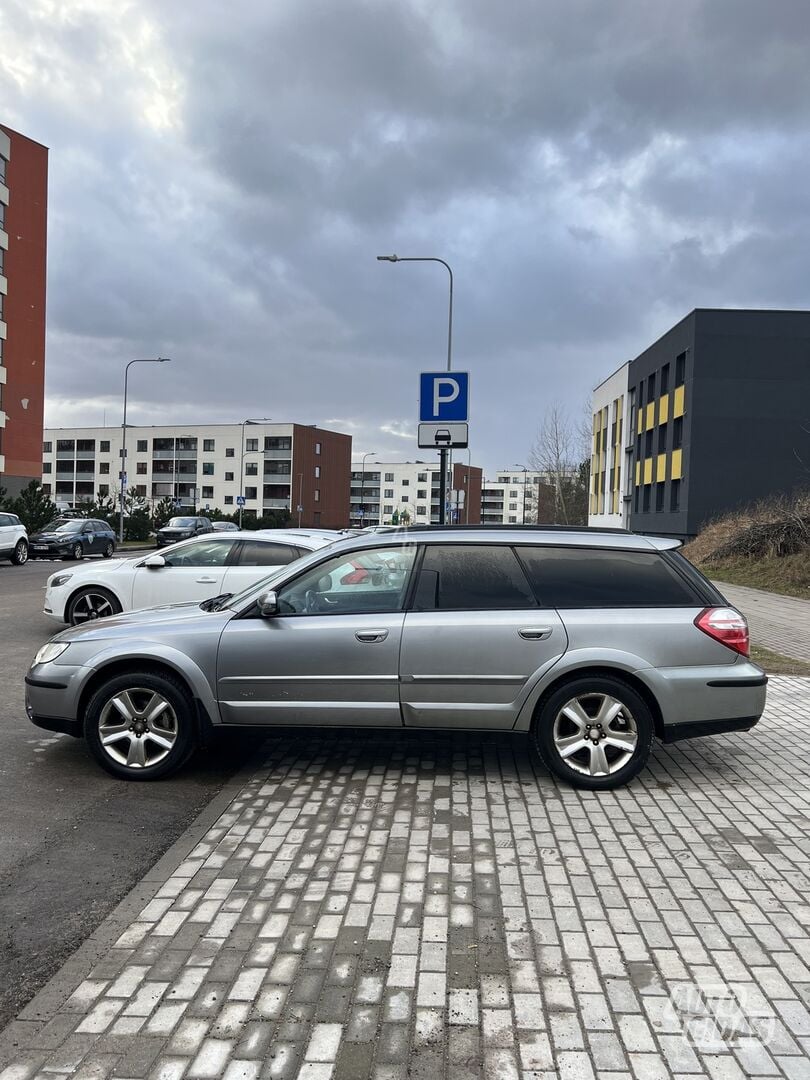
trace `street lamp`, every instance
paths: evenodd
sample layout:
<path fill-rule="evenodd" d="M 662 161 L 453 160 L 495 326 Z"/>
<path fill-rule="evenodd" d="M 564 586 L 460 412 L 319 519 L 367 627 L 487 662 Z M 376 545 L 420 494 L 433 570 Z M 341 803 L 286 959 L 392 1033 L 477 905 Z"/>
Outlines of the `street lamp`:
<path fill-rule="evenodd" d="M 376 452 L 370 451 L 372 452 L 367 452 L 362 455 L 361 474 L 361 492 L 360 513 L 361 521 L 364 525 L 364 503 L 365 481 L 365 462 L 367 457 L 372 456 L 376 456 Z"/>
<path fill-rule="evenodd" d="M 524 475 L 523 488 L 522 513 L 522 524 L 525 526 L 527 486 L 527 474 L 528 470 L 526 466 L 515 463 L 512 467 L 522 469 Z"/>
<path fill-rule="evenodd" d="M 453 296 L 453 275 L 452 270 L 448 263 L 441 258 L 433 257 L 401 257 L 393 255 L 377 255 L 377 261 L 385 261 L 393 263 L 402 262 L 434 262 L 443 265 L 447 270 L 449 277 L 449 306 L 447 352 L 447 370 L 451 372 L 452 350 Z M 447 460 L 448 450 L 445 446 L 439 450 L 440 462 L 440 490 L 439 525 L 446 525 L 447 479 Z"/>
<path fill-rule="evenodd" d="M 245 442 L 245 425 L 253 423 L 262 423 L 269 422 L 272 418 L 266 417 L 261 418 L 250 418 L 246 419 L 241 422 L 240 472 L 239 514 L 239 527 L 241 530 L 242 524 L 242 516 L 244 500 L 244 464 L 245 450 L 244 446 Z"/>
<path fill-rule="evenodd" d="M 170 358 L 156 358 L 134 359 L 127 363 L 125 370 L 123 405 L 122 440 L 120 479 L 120 502 L 119 525 L 119 542 L 123 544 L 124 536 L 124 501 L 127 473 L 126 450 L 126 423 L 127 409 L 128 375 L 129 368 L 135 363 L 161 363 L 170 362 Z"/>

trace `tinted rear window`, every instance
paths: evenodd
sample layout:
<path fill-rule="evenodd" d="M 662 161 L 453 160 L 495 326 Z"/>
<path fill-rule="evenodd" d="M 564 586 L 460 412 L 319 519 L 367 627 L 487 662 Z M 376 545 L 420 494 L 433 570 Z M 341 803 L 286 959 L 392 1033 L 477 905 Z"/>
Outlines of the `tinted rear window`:
<path fill-rule="evenodd" d="M 541 605 L 555 608 L 654 607 L 702 606 L 702 601 L 659 553 L 599 549 L 557 548 L 550 547 L 534 548 L 520 547 L 518 553 Z"/>
<path fill-rule="evenodd" d="M 254 540 L 244 540 L 242 544 L 239 564 L 245 566 L 284 566 L 298 558 L 297 550 L 287 545 L 263 542 Z"/>
<path fill-rule="evenodd" d="M 532 608 L 536 606 L 530 587 L 513 551 L 509 547 L 490 545 L 437 546 L 429 545 L 426 550 L 413 605 L 418 610 L 444 609 L 449 610 L 515 609 Z"/>

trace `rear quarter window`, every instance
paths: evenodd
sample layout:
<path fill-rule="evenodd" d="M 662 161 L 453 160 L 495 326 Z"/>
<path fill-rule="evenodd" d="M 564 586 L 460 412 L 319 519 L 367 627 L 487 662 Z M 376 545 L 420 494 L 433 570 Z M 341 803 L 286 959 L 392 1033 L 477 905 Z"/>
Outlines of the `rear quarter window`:
<path fill-rule="evenodd" d="M 673 568 L 661 553 L 589 548 L 519 547 L 517 552 L 541 606 L 559 608 L 652 607 L 700 607 L 705 603 L 690 583 Z"/>

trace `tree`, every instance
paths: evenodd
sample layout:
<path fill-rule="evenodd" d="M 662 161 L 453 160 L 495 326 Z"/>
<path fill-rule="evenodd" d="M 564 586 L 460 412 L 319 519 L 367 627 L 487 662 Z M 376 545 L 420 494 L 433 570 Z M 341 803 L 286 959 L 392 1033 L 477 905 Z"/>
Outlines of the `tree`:
<path fill-rule="evenodd" d="M 587 435 L 584 421 L 576 425 L 572 424 L 566 411 L 558 402 L 548 408 L 529 456 L 529 462 L 533 470 L 543 473 L 554 492 L 554 507 L 553 520 L 558 523 L 574 525 L 587 524 L 588 497 L 590 478 L 589 444 L 584 453 Z"/>
<path fill-rule="evenodd" d="M 39 481 L 32 480 L 21 492 L 17 498 L 5 500 L 6 508 L 17 515 L 29 534 L 40 530 L 57 516 L 57 507 L 45 493 Z"/>
<path fill-rule="evenodd" d="M 171 497 L 166 496 L 154 505 L 152 512 L 153 525 L 156 530 L 162 528 L 176 512 L 174 502 Z"/>

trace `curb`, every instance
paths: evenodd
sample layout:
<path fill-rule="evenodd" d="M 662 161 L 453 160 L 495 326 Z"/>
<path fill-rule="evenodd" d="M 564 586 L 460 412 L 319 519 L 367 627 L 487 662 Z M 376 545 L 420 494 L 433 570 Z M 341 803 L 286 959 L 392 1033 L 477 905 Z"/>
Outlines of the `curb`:
<path fill-rule="evenodd" d="M 243 766 L 225 784 L 182 835 L 177 839 L 57 972 L 6 1027 L 0 1031 L 0 1071 L 12 1063 L 15 1057 L 30 1051 L 38 1033 L 56 1014 L 67 999 L 98 961 L 106 953 L 132 920 L 155 895 L 256 773 L 257 767 L 253 764 Z"/>

